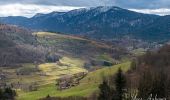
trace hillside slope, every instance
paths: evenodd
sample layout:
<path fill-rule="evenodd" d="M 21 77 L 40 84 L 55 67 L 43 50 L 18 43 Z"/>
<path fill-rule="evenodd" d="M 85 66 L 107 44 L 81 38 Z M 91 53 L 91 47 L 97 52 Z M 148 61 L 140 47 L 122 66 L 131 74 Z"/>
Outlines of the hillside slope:
<path fill-rule="evenodd" d="M 87 59 L 91 59 L 96 58 L 102 55 L 109 55 L 111 58 L 115 58 L 115 60 L 117 56 L 125 55 L 127 53 L 126 50 L 121 47 L 119 47 L 115 45 L 111 45 L 101 41 L 96 41 L 75 36 L 59 34 L 55 33 L 45 32 L 37 32 L 39 33 L 35 33 L 35 35 L 37 38 L 38 43 L 43 46 L 47 48 L 51 48 L 49 49 L 49 53 L 56 53 L 64 55 L 69 55 L 75 57 Z"/>
<path fill-rule="evenodd" d="M 3 36 L 0 40 L 6 42 L 0 42 L 2 43 L 0 47 L 1 52 L 0 56 L 2 60 L 0 60 L 0 72 L 4 75 L 0 77 L 4 81 L 0 81 L 0 85 L 3 86 L 4 83 L 9 86 L 13 86 L 17 91 L 19 96 L 18 99 L 25 100 L 33 100 L 39 98 L 43 98 L 47 93 L 53 96 L 73 96 L 75 95 L 86 96 L 97 90 L 97 87 L 103 78 L 99 76 L 104 72 L 107 75 L 114 73 L 120 65 L 114 66 L 112 65 L 119 63 L 121 62 L 121 58 L 128 54 L 124 48 L 109 44 L 108 44 L 103 41 L 97 41 L 89 39 L 71 35 L 65 35 L 56 33 L 44 32 L 37 32 L 33 33 L 24 29 L 15 26 L 1 25 L 2 36 Z M 59 95 L 56 95 L 61 92 L 56 89 L 55 85 L 56 80 L 66 75 L 73 75 L 78 73 L 87 72 L 87 68 L 89 71 L 94 70 L 105 67 L 107 68 L 99 70 L 95 72 L 90 72 L 87 77 L 81 81 L 81 84 L 76 87 L 70 89 L 65 91 Z M 86 84 L 89 78 L 93 79 L 90 83 L 93 86 L 89 86 L 89 84 Z M 127 65 L 125 69 L 128 70 L 129 62 L 121 65 Z M 31 89 L 33 88 L 37 89 L 37 91 Z M 79 94 L 80 90 L 83 92 Z M 111 71 L 108 74 L 109 69 Z M 34 95 L 36 92 L 36 96 Z M 113 66 L 113 69 L 111 67 Z"/>
<path fill-rule="evenodd" d="M 170 36 L 170 27 L 169 29 L 170 25 L 170 17 L 168 14 L 167 16 L 163 16 L 159 18 L 158 18 L 151 23 L 147 25 L 143 26 L 143 29 L 138 30 L 139 36 L 137 37 L 140 37 L 144 39 L 144 38 L 150 40 L 150 41 L 154 40 L 158 41 L 161 40 L 165 41 L 169 40 Z"/>
<path fill-rule="evenodd" d="M 57 57 L 66 55 L 69 56 L 93 60 L 102 55 L 110 55 L 110 57 L 114 59 L 115 57 L 119 55 L 120 56 L 126 54 L 126 50 L 123 49 L 114 45 L 108 45 L 105 43 L 99 42 L 92 40 L 74 36 L 64 35 L 59 34 L 55 33 L 42 32 L 34 33 L 34 34 L 26 29 L 10 25 L 1 24 L 0 27 L 1 36 L 0 39 L 0 51 L 4 53 L 0 53 L 0 66 L 9 66 L 13 64 L 26 63 L 32 63 L 37 62 L 41 63 L 43 62 L 47 62 L 52 58 L 59 58 Z"/>
<path fill-rule="evenodd" d="M 75 87 L 61 91 L 57 90 L 55 84 L 51 84 L 41 87 L 38 91 L 28 92 L 19 92 L 18 100 L 35 100 L 46 97 L 48 95 L 55 97 L 63 97 L 76 96 L 87 97 L 91 95 L 93 93 L 98 91 L 98 85 L 102 82 L 102 78 L 105 77 L 112 75 L 114 75 L 120 67 L 124 70 L 122 71 L 126 71 L 128 70 L 130 66 L 130 62 L 125 62 L 127 63 L 124 63 L 110 67 L 111 68 L 105 68 L 92 72 L 89 73 L 85 78 L 81 80 L 79 85 Z"/>
<path fill-rule="evenodd" d="M 27 86 L 40 86 L 45 84 L 54 83 L 56 79 L 57 79 L 63 76 L 83 72 L 87 70 L 95 70 L 104 67 L 108 66 L 108 67 L 121 62 L 121 59 L 128 54 L 125 49 L 114 45 L 110 45 L 104 42 L 100 42 L 96 41 L 75 36 L 59 34 L 55 33 L 45 32 L 37 32 L 33 33 L 29 32 L 21 31 L 21 29 L 14 26 L 10 26 L 4 25 L 2 34 L 3 38 L 0 38 L 1 41 L 7 41 L 3 43 L 0 48 L 1 52 L 0 57 L 1 58 L 0 63 L 0 69 L 1 73 L 5 76 L 3 83 L 12 84 L 15 88 L 25 90 L 29 90 Z M 18 88 L 18 81 L 21 84 Z M 9 31 L 5 31 L 5 29 L 9 29 Z"/>
<path fill-rule="evenodd" d="M 40 61 L 42 57 L 42 53 L 35 50 L 34 44 L 36 44 L 36 40 L 33 36 L 31 32 L 25 29 L 19 28 L 15 26 L 11 26 L 2 24 L 0 26 L 0 53 L 0 66 L 6 66 L 18 63 Z"/>

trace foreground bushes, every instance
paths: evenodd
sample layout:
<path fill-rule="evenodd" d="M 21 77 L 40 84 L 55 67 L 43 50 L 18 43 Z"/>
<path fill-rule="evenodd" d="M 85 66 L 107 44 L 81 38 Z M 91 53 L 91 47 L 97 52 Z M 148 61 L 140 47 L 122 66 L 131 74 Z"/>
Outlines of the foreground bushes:
<path fill-rule="evenodd" d="M 10 88 L 6 88 L 4 89 L 0 89 L 0 100 L 14 100 L 16 95 L 16 94 L 15 90 L 13 90 Z"/>

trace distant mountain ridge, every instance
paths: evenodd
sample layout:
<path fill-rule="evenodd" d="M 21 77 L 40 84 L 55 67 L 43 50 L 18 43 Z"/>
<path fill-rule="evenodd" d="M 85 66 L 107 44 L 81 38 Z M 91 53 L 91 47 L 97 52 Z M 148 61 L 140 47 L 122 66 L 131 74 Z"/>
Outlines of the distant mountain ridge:
<path fill-rule="evenodd" d="M 92 38 L 101 39 L 110 39 L 125 36 L 127 35 L 136 38 L 154 41 L 162 41 L 162 39 L 165 41 L 169 39 L 170 39 L 170 16 L 160 16 L 156 15 L 146 14 L 139 13 L 125 9 L 122 8 L 109 6 L 110 7 L 98 6 L 100 7 L 85 8 L 74 10 L 67 12 L 54 12 L 47 14 L 38 14 L 31 18 L 19 17 L 8 17 L 0 18 L 0 23 L 12 24 L 32 29 L 47 31 L 59 32 L 71 34 L 78 34 L 87 36 Z M 164 39 L 162 38 L 165 37 Z"/>

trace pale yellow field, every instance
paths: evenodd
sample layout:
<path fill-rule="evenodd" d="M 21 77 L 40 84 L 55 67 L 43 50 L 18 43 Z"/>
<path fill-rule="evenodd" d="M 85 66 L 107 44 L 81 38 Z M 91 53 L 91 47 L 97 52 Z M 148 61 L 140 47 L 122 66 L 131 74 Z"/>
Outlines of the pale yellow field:
<path fill-rule="evenodd" d="M 87 70 L 82 67 L 84 63 L 82 60 L 75 58 L 63 57 L 60 61 L 61 64 L 62 62 L 62 65 L 55 63 L 46 63 L 38 65 L 38 70 L 34 72 L 30 72 L 30 74 L 28 75 L 18 75 L 17 76 L 16 71 L 19 70 L 37 69 L 34 64 L 23 64 L 23 66 L 22 67 L 17 69 L 9 68 L 2 67 L 1 69 L 3 69 L 3 72 L 8 73 L 8 75 L 7 83 L 15 83 L 19 82 L 23 84 L 27 84 L 38 83 L 38 85 L 44 85 L 54 83 L 57 81 L 55 80 L 65 75 L 72 75 L 81 72 L 87 72 Z"/>

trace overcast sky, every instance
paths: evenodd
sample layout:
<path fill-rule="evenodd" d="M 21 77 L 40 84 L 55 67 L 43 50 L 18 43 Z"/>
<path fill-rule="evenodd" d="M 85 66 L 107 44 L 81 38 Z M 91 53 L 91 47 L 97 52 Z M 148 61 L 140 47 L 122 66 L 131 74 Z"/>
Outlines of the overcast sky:
<path fill-rule="evenodd" d="M 0 0 L 0 16 L 22 16 L 31 17 L 37 13 L 48 13 L 54 11 L 67 11 L 84 7 L 104 6 L 118 6 L 124 8 L 130 9 L 136 11 L 145 13 L 149 13 L 162 15 L 166 15 L 170 14 L 170 0 Z"/>

